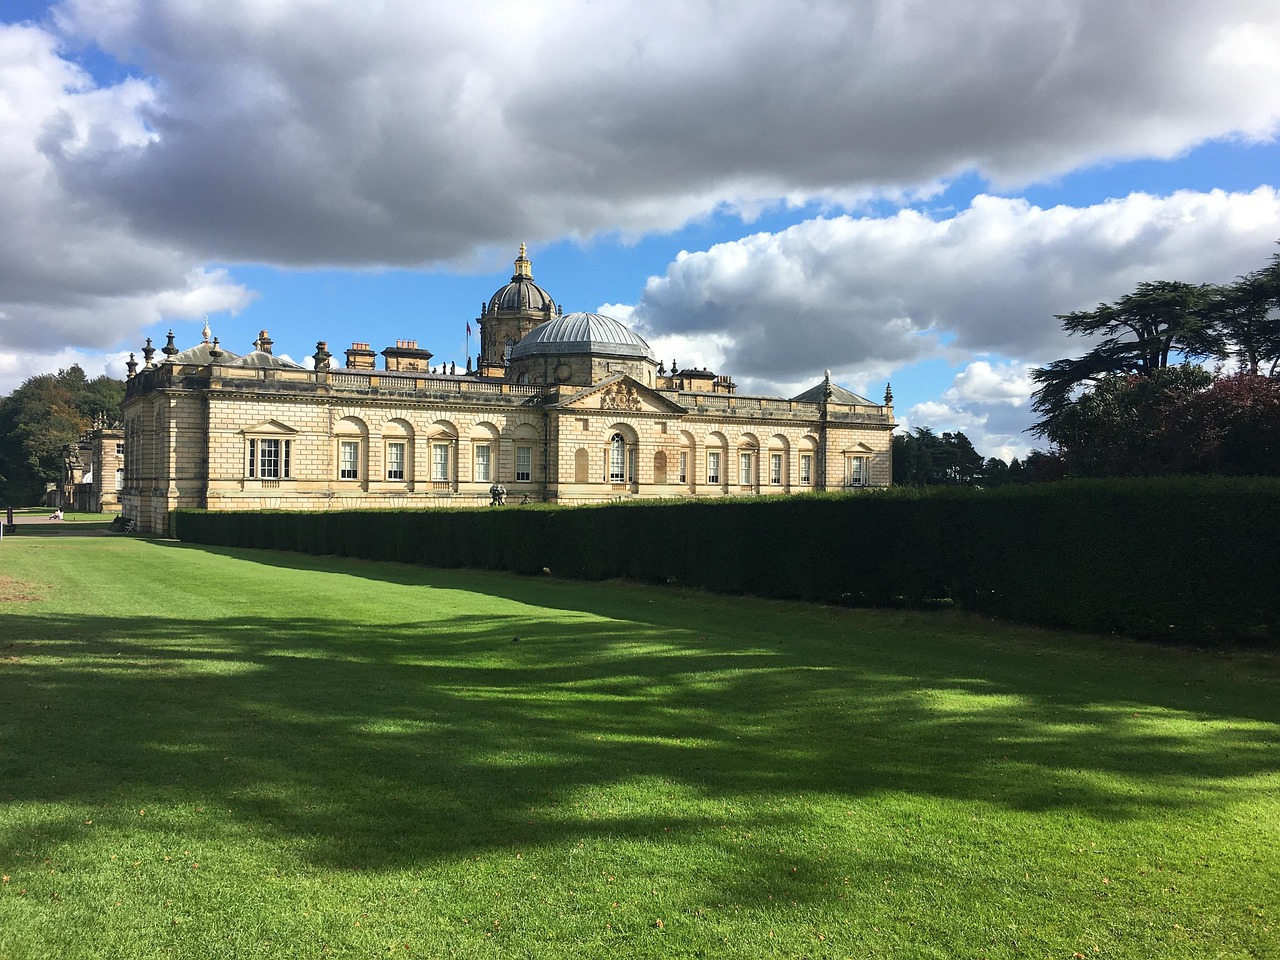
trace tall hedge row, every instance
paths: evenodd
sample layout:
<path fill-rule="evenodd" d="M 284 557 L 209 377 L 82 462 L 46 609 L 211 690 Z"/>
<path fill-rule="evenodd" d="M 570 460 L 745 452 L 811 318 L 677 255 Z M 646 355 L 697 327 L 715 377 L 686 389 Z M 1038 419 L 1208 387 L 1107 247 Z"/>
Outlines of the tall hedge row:
<path fill-rule="evenodd" d="M 894 490 L 846 495 L 695 501 L 652 501 L 581 508 L 513 507 L 494 509 L 301 513 L 179 511 L 173 518 L 174 535 L 186 541 L 225 546 L 260 547 L 446 567 L 469 567 L 587 579 L 626 578 L 759 596 L 855 605 L 911 605 L 948 600 L 974 611 L 1041 624 L 1195 642 L 1280 640 L 1280 479 L 1174 478 L 1071 482 L 997 489 Z"/>

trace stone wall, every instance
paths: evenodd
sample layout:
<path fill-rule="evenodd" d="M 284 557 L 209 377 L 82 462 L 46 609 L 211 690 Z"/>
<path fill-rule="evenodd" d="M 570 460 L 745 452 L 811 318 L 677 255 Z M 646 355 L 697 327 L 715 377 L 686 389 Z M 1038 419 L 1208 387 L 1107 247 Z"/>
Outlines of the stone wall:
<path fill-rule="evenodd" d="M 464 378 L 311 371 L 236 371 L 216 366 L 169 367 L 132 379 L 124 406 L 126 455 L 124 511 L 145 533 L 165 534 L 170 511 L 177 508 L 314 510 L 482 505 L 494 480 L 506 486 L 509 498 L 584 503 L 635 496 L 660 497 L 788 494 L 844 486 L 847 457 L 865 457 L 864 486 L 888 486 L 891 478 L 892 408 L 831 406 L 824 428 L 818 404 L 759 397 L 646 391 L 641 384 L 607 390 L 564 386 L 544 397 L 542 388 Z M 271 477 L 249 467 L 251 440 L 287 452 L 288 465 Z M 404 445 L 404 477 L 388 477 L 390 444 Z M 612 437 L 622 437 L 623 478 L 611 477 Z M 343 443 L 358 451 L 353 478 L 341 476 Z M 708 452 L 720 454 L 718 480 L 708 479 Z M 779 482 L 773 483 L 772 456 L 781 456 Z M 812 457 L 808 483 L 802 479 L 802 457 Z M 528 463 L 528 479 L 517 479 L 517 467 Z M 750 457 L 750 474 L 742 476 L 742 456 Z M 685 479 L 680 479 L 680 455 L 685 455 Z"/>

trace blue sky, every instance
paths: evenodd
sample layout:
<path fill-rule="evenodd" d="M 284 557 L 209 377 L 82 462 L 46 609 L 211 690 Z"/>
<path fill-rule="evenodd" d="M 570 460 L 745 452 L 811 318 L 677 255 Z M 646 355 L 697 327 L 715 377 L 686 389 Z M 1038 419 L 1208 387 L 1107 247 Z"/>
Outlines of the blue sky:
<path fill-rule="evenodd" d="M 839 383 L 878 398 L 890 380 L 904 425 L 964 430 L 988 456 L 1025 453 L 1030 367 L 1082 349 L 1060 335 L 1054 315 L 1116 298 L 1144 279 L 1224 282 L 1266 263 L 1280 234 L 1280 14 L 1271 0 L 1064 2 L 999 9 L 983 2 L 763 0 L 726 7 L 670 0 L 488 4 L 476 11 L 412 0 L 363 5 L 275 0 L 67 0 L 59 5 L 9 0 L 0 9 L 0 199 L 0 391 L 71 362 L 121 377 L 126 354 L 173 328 L 180 346 L 196 342 L 205 316 L 228 349 L 243 351 L 264 327 L 280 351 L 302 361 L 322 338 L 336 355 L 356 339 L 381 347 L 412 338 L 445 361 L 465 362 L 464 326 L 508 276 L 519 244 L 527 241 L 535 278 L 568 310 L 603 310 L 635 326 L 663 357 L 733 375 L 743 391 L 792 395 L 832 370 Z"/>

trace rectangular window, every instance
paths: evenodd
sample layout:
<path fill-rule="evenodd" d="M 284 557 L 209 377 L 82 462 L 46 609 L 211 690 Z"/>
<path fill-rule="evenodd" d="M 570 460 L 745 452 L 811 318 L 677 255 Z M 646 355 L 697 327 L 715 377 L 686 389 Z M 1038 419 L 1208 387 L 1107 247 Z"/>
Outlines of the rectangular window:
<path fill-rule="evenodd" d="M 610 446 L 610 465 L 609 478 L 612 483 L 622 483 L 624 479 L 624 465 L 625 445 L 621 436 L 615 436 Z"/>
<path fill-rule="evenodd" d="M 402 442 L 392 442 L 387 444 L 387 480 L 405 480 L 405 456 L 406 444 Z"/>
<path fill-rule="evenodd" d="M 681 452 L 679 455 L 679 483 L 687 483 L 688 465 L 688 452 Z"/>
<path fill-rule="evenodd" d="M 279 479 L 281 475 L 281 441 L 277 439 L 266 438 L 258 441 L 259 451 L 259 474 L 262 479 Z"/>
<path fill-rule="evenodd" d="M 339 472 L 340 479 L 349 480 L 359 479 L 359 453 L 360 445 L 359 441 L 345 440 L 340 441 Z"/>
<path fill-rule="evenodd" d="M 770 481 L 771 485 L 781 485 L 782 481 L 782 470 L 783 458 L 782 454 L 774 453 L 770 455 Z"/>
<path fill-rule="evenodd" d="M 124 456 L 124 445 L 122 442 L 116 444 L 116 456 Z"/>
<path fill-rule="evenodd" d="M 273 438 L 249 438 L 248 443 L 247 468 L 246 473 L 249 478 L 270 479 L 289 478 L 290 471 L 291 440 L 284 440 Z"/>
<path fill-rule="evenodd" d="M 804 485 L 808 485 L 812 483 L 812 474 L 813 456 L 810 454 L 801 454 L 800 459 L 800 473 L 799 482 Z"/>
<path fill-rule="evenodd" d="M 707 482 L 710 484 L 718 484 L 720 481 L 720 452 L 709 451 L 707 454 Z"/>
<path fill-rule="evenodd" d="M 528 446 L 518 446 L 515 451 L 516 455 L 516 463 L 515 478 L 517 482 L 526 482 L 531 480 L 532 447 Z"/>
<path fill-rule="evenodd" d="M 124 484 L 124 473 L 123 469 L 117 469 L 115 473 L 115 491 L 122 491 Z"/>
<path fill-rule="evenodd" d="M 739 479 L 740 485 L 750 485 L 752 482 L 752 455 L 748 453 L 740 453 L 740 460 Z"/>
<path fill-rule="evenodd" d="M 867 483 L 867 458 L 862 456 L 848 456 L 846 460 L 846 486 L 861 486 Z"/>
<path fill-rule="evenodd" d="M 491 445 L 485 444 L 475 446 L 475 481 L 489 482 L 491 478 Z"/>
<path fill-rule="evenodd" d="M 432 481 L 449 481 L 449 444 L 437 443 L 432 445 Z"/>

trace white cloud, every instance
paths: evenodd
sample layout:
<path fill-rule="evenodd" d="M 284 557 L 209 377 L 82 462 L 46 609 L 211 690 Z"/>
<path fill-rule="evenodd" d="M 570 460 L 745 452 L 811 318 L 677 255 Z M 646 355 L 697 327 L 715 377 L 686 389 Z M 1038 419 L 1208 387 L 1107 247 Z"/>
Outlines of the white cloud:
<path fill-rule="evenodd" d="M 6 187 L 0 193 L 0 216 L 6 227 L 0 234 L 0 350 L 23 353 L 33 374 L 49 358 L 76 348 L 111 349 L 148 324 L 163 319 L 182 319 L 243 306 L 251 294 L 222 271 L 203 268 L 196 256 L 137 235 L 125 216 L 90 198 L 70 194 L 58 176 L 58 163 L 79 155 L 145 145 L 153 140 L 139 114 L 154 97 L 150 85 L 132 79 L 108 88 L 95 89 L 86 74 L 60 57 L 53 37 L 36 27 L 0 25 L 0 175 Z"/>
<path fill-rule="evenodd" d="M 1021 200 L 982 196 L 952 218 L 938 221 L 910 209 L 885 218 L 842 217 L 807 221 L 775 234 L 759 234 L 694 253 L 682 252 L 660 277 L 651 277 L 631 316 L 651 337 L 720 338 L 727 367 L 763 383 L 787 383 L 828 366 L 862 390 L 895 369 L 932 356 L 962 362 L 983 354 L 1040 364 L 1078 348 L 1063 337 L 1056 315 L 1118 297 L 1143 280 L 1167 279 L 1224 282 L 1263 264 L 1280 229 L 1280 193 L 1270 187 L 1243 194 L 1179 192 L 1165 198 L 1140 194 L 1087 207 L 1041 209 Z M 973 367 L 959 389 L 994 388 L 994 368 Z"/>
<path fill-rule="evenodd" d="M 998 457 L 1007 461 L 1013 457 L 1025 457 L 1032 444 L 1025 430 L 1030 421 L 1030 396 L 1035 386 L 1030 379 L 1026 365 L 1013 362 L 994 365 L 987 361 L 973 361 L 957 373 L 951 386 L 937 399 L 914 404 L 900 419 L 905 431 L 926 425 L 937 432 L 959 431 L 964 433 L 984 457 Z"/>
<path fill-rule="evenodd" d="M 90 379 L 105 374 L 115 379 L 124 379 L 126 374 L 126 362 L 130 353 L 123 351 L 104 354 L 70 349 L 65 349 L 52 352 L 29 353 L 19 354 L 0 351 L 0 396 L 9 394 L 31 376 L 52 373 L 78 364 Z"/>
<path fill-rule="evenodd" d="M 942 395 L 942 399 L 949 403 L 965 404 L 972 403 L 994 403 L 1015 406 L 1025 405 L 1035 386 L 1029 375 L 1030 367 L 1016 363 L 994 365 L 984 360 L 969 363 L 954 379 L 953 386 Z"/>

